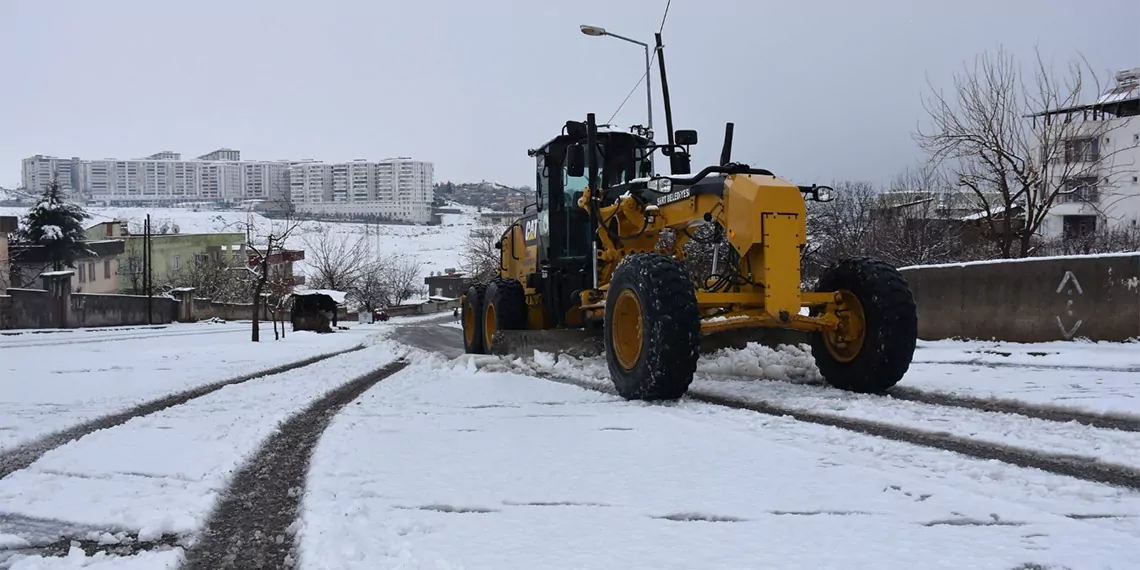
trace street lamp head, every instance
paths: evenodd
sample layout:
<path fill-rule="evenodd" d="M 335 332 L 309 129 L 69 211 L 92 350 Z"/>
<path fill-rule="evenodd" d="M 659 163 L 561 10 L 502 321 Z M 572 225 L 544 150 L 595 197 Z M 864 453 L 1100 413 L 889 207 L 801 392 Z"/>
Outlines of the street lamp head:
<path fill-rule="evenodd" d="M 583 34 L 590 36 L 602 36 L 606 35 L 606 30 L 600 27 L 585 25 L 581 25 L 580 29 Z"/>

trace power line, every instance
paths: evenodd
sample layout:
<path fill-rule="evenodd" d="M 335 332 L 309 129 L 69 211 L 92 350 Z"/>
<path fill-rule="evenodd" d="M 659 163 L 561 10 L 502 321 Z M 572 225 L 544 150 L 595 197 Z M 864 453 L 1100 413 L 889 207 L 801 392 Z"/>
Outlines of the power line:
<path fill-rule="evenodd" d="M 650 72 L 650 68 L 647 68 L 638 81 L 629 92 L 615 111 L 606 122 L 608 124 L 612 124 L 613 120 L 633 94 L 638 90 L 642 82 L 646 80 Z M 656 60 L 656 51 L 650 60 L 650 67 Z"/>

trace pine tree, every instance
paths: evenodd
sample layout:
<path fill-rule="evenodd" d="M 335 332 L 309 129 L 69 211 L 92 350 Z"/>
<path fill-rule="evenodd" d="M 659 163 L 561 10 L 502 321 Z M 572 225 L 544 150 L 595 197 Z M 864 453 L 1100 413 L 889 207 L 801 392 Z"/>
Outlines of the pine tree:
<path fill-rule="evenodd" d="M 53 178 L 44 191 L 41 197 L 25 217 L 23 226 L 18 235 L 20 241 L 41 246 L 45 249 L 52 263 L 53 270 L 61 270 L 65 267 L 74 267 L 76 260 L 85 255 L 94 255 L 85 244 L 86 235 L 81 222 L 90 217 L 82 207 L 63 198 L 57 179 Z"/>

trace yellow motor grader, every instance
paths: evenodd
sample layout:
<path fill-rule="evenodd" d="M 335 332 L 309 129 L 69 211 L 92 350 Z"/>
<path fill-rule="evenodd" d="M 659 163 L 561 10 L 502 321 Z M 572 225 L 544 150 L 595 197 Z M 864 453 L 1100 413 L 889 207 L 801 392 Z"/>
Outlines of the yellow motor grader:
<path fill-rule="evenodd" d="M 656 145 L 643 128 L 627 132 L 599 128 L 592 113 L 583 122 L 568 121 L 560 135 L 527 153 L 536 159 L 536 201 L 501 235 L 498 275 L 487 283 L 473 283 L 461 299 L 464 344 L 466 353 L 518 354 L 536 349 L 558 352 L 590 351 L 589 344 L 604 352 L 612 382 L 622 398 L 652 400 L 683 397 L 693 379 L 703 337 L 762 328 L 779 328 L 807 332 L 817 367 L 829 385 L 856 392 L 879 393 L 895 385 L 909 369 L 917 338 L 916 306 L 907 282 L 893 266 L 871 258 L 850 258 L 828 268 L 811 291 L 801 290 L 801 254 L 806 242 L 806 200 L 826 201 L 833 198 L 831 187 L 794 185 L 766 170 L 730 161 L 734 125 L 727 123 L 720 163 L 690 175 L 690 146 L 697 143 L 697 132 L 673 129 L 660 35 L 657 42 L 669 144 Z M 670 159 L 671 175 L 654 175 L 649 155 L 657 150 Z"/>

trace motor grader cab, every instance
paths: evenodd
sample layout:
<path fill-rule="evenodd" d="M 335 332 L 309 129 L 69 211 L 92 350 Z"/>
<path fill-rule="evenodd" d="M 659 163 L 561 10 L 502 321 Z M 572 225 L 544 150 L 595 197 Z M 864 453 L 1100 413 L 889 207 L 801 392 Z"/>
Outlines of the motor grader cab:
<path fill-rule="evenodd" d="M 674 399 L 683 396 L 693 379 L 703 337 L 760 329 L 781 328 L 808 332 L 818 369 L 829 384 L 845 390 L 878 393 L 896 384 L 909 368 L 917 338 L 916 307 L 907 283 L 894 267 L 873 258 L 846 259 L 828 268 L 811 292 L 802 290 L 801 253 L 807 242 L 806 200 L 830 200 L 830 187 L 792 185 L 768 170 L 730 161 L 734 125 L 727 124 L 720 163 L 690 174 L 690 146 L 697 143 L 696 131 L 673 131 L 663 52 L 658 51 L 669 143 L 659 145 L 643 134 L 599 129 L 591 113 L 585 122 L 568 121 L 560 135 L 529 152 L 536 164 L 536 203 L 506 229 L 497 245 L 501 252 L 497 276 L 488 283 L 474 283 L 461 299 L 464 343 L 467 353 L 515 354 L 535 350 L 590 352 L 589 345 L 604 353 L 616 392 L 628 399 Z M 649 155 L 657 150 L 669 158 L 672 174 L 665 177 L 651 172 Z"/>

